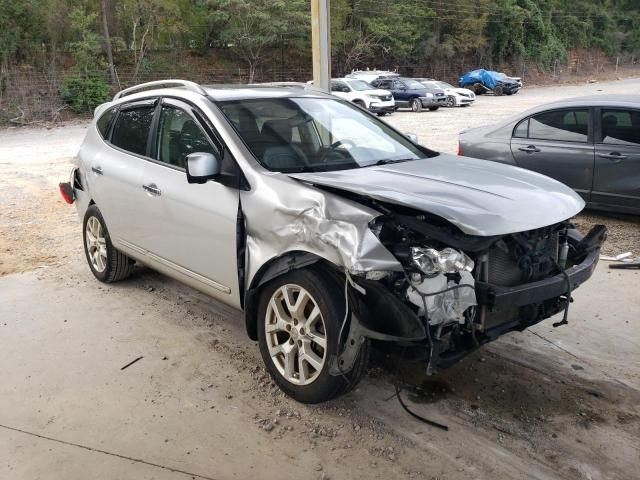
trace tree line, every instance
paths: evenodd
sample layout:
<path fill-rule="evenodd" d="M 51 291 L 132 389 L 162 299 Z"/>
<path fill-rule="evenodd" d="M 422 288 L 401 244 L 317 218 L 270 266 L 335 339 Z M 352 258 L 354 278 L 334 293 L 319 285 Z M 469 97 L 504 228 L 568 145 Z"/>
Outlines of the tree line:
<path fill-rule="evenodd" d="M 300 62 L 310 62 L 310 5 L 308 0 L 0 0 L 0 90 L 4 74 L 13 66 L 40 61 L 44 68 L 56 70 L 70 61 L 74 76 L 62 86 L 62 95 L 78 110 L 89 108 L 108 94 L 109 83 L 116 84 L 118 66 L 125 63 L 132 69 L 134 80 L 147 65 L 151 54 L 156 51 L 183 50 L 206 52 L 213 49 L 224 51 L 247 68 L 247 81 L 253 81 L 256 69 L 279 53 Z M 333 69 L 343 72 L 372 65 L 389 67 L 395 65 L 410 66 L 463 59 L 469 67 L 522 61 L 533 62 L 546 69 L 558 62 L 566 62 L 569 48 L 598 49 L 611 56 L 640 54 L 640 2 L 635 0 L 331 0 Z"/>

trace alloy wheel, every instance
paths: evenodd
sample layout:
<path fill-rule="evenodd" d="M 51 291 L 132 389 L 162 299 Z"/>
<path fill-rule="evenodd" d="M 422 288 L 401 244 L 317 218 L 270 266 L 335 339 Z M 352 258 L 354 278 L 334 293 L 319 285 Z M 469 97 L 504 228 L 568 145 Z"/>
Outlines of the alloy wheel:
<path fill-rule="evenodd" d="M 265 317 L 265 324 L 266 342 L 271 360 L 281 375 L 289 382 L 296 385 L 307 385 L 316 380 L 323 368 L 327 359 L 327 338 L 324 320 L 318 304 L 308 291 L 298 285 L 292 284 L 286 284 L 277 289 L 270 298 Z"/>
<path fill-rule="evenodd" d="M 104 229 L 100 221 L 96 217 L 92 216 L 87 220 L 86 227 L 86 243 L 88 255 L 93 268 L 100 273 L 105 270 L 107 263 L 107 251 L 105 233 Z"/>

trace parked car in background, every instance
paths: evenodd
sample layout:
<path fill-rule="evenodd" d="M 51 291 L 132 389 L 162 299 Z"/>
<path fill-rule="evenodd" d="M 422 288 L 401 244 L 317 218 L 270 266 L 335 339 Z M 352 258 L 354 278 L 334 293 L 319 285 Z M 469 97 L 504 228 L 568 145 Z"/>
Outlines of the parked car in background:
<path fill-rule="evenodd" d="M 589 207 L 617 212 L 640 214 L 640 95 L 600 95 L 564 100 L 540 106 L 496 124 L 472 129 L 461 132 L 459 138 L 459 153 L 466 156 L 506 163 L 535 171 L 556 179 L 572 188 L 583 197 Z"/>
<path fill-rule="evenodd" d="M 521 79 L 518 77 L 510 77 L 503 73 L 482 69 L 478 69 L 464 74 L 460 77 L 459 84 L 460 88 L 467 88 L 471 90 L 477 95 L 492 92 L 496 95 L 511 95 L 517 93 L 523 86 Z"/>
<path fill-rule="evenodd" d="M 399 77 L 381 78 L 372 81 L 371 83 L 374 87 L 392 91 L 397 107 L 411 108 L 412 111 L 419 112 L 424 108 L 434 111 L 441 107 L 446 105 L 446 97 L 441 89 L 438 95 L 432 93 L 432 89 L 423 85 L 414 79 L 397 76 Z"/>
<path fill-rule="evenodd" d="M 360 79 L 348 78 L 331 79 L 331 92 L 332 94 L 345 99 L 380 116 L 394 112 L 396 108 L 394 98 L 390 90 L 378 89 L 365 81 Z"/>
<path fill-rule="evenodd" d="M 476 97 L 472 91 L 468 89 L 455 87 L 445 82 L 426 78 L 415 78 L 427 87 L 441 89 L 447 98 L 446 106 L 450 107 L 463 106 L 469 106 L 475 101 Z"/>
<path fill-rule="evenodd" d="M 68 182 L 60 184 L 61 194 L 79 211 L 87 266 L 98 281 L 112 283 L 132 274 L 135 261 L 155 269 L 240 310 L 249 337 L 257 342 L 268 372 L 284 392 L 301 402 L 316 403 L 336 397 L 354 388 L 366 369 L 371 338 L 390 345 L 400 344 L 410 358 L 423 360 L 426 369 L 446 367 L 509 331 L 520 331 L 569 308 L 572 290 L 592 276 L 606 230 L 597 226 L 584 238 L 568 221 L 584 207 L 584 201 L 569 188 L 552 179 L 510 166 L 435 152 L 414 142 L 381 120 L 349 103 L 303 84 L 288 86 L 203 86 L 182 80 L 166 80 L 135 86 L 118 93 L 112 101 L 97 107 Z"/>
<path fill-rule="evenodd" d="M 399 73 L 389 71 L 381 70 L 355 70 L 345 76 L 345 78 L 349 78 L 365 80 L 369 83 L 377 79 L 384 78 L 400 77 Z"/>

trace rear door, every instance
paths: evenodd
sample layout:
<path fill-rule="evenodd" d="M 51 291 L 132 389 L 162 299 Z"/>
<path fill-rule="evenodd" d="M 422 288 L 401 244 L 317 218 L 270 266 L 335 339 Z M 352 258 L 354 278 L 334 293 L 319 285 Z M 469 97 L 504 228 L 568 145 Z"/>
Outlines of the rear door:
<path fill-rule="evenodd" d="M 144 209 L 147 214 L 140 226 L 145 239 L 140 246 L 152 254 L 153 259 L 164 266 L 206 287 L 209 294 L 235 306 L 239 306 L 236 236 L 236 229 L 239 199 L 239 190 L 214 181 L 209 181 L 203 184 L 188 184 L 186 176 L 186 155 L 196 152 L 207 152 L 223 158 L 223 173 L 230 167 L 233 160 L 203 115 L 190 105 L 173 99 L 163 99 L 158 115 L 157 128 L 152 141 L 151 155 L 153 159 L 146 163 L 139 188 L 144 191 Z"/>
<path fill-rule="evenodd" d="M 409 106 L 409 102 L 410 94 L 409 95 L 406 85 L 402 81 L 398 80 L 393 80 L 391 89 L 393 93 L 397 103 L 399 103 L 403 106 Z"/>
<path fill-rule="evenodd" d="M 595 152 L 595 165 L 592 198 L 591 202 L 616 207 L 640 209 L 640 109 L 622 108 L 597 108 L 596 112 L 597 126 Z"/>
<path fill-rule="evenodd" d="M 148 157 L 148 143 L 157 98 L 122 105 L 109 132 L 105 132 L 104 139 L 109 148 L 102 148 L 88 160 L 89 168 L 87 173 L 91 194 L 93 199 L 103 215 L 113 241 L 116 246 L 120 246 L 123 240 L 135 243 L 141 241 L 139 226 L 145 215 L 142 204 L 143 196 L 140 186 L 144 167 Z"/>
<path fill-rule="evenodd" d="M 594 164 L 593 125 L 590 108 L 568 108 L 551 110 L 539 113 L 520 122 L 513 131 L 511 142 L 511 150 L 515 161 L 518 166 L 541 173 L 558 180 L 572 188 L 588 202 L 592 185 Z"/>

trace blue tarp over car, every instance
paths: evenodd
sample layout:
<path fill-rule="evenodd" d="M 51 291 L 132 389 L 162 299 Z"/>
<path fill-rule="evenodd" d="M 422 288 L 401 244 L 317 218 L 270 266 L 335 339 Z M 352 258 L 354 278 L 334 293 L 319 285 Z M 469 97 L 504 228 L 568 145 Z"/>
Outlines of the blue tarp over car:
<path fill-rule="evenodd" d="M 481 69 L 477 70 L 471 71 L 464 74 L 460 77 L 459 86 L 463 88 L 474 83 L 482 83 L 486 87 L 493 90 L 501 80 L 506 76 L 503 73 Z"/>

